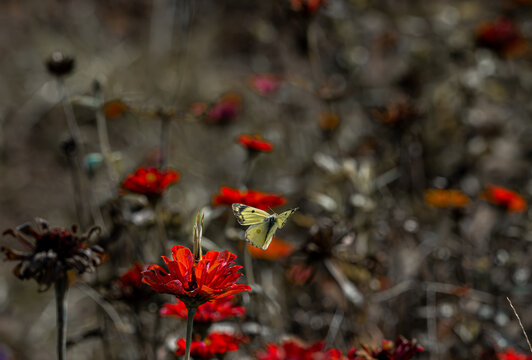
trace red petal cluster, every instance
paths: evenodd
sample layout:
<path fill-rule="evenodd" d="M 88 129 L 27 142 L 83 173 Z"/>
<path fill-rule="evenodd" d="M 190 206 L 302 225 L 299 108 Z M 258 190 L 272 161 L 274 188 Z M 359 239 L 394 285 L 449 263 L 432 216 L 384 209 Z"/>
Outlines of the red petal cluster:
<path fill-rule="evenodd" d="M 258 135 L 249 135 L 243 134 L 238 137 L 238 142 L 244 147 L 248 150 L 255 152 L 271 152 L 274 147 L 272 143 L 265 140 Z"/>
<path fill-rule="evenodd" d="M 302 13 L 307 15 L 311 15 L 315 14 L 324 3 L 324 0 L 290 0 L 291 6 L 294 11 Z"/>
<path fill-rule="evenodd" d="M 524 212 L 527 208 L 527 204 L 525 199 L 521 195 L 516 192 L 500 186 L 488 185 L 482 195 L 482 197 L 490 203 L 504 207 L 507 210 L 511 212 Z"/>
<path fill-rule="evenodd" d="M 286 199 L 280 195 L 274 194 L 270 194 L 258 191 L 252 190 L 240 191 L 240 190 L 227 187 L 222 187 L 220 190 L 220 194 L 215 195 L 213 199 L 213 205 L 231 205 L 234 203 L 239 203 L 258 208 L 259 209 L 266 210 L 280 206 L 286 203 Z"/>
<path fill-rule="evenodd" d="M 410 341 L 403 338 L 399 338 L 394 342 L 387 340 L 383 340 L 381 348 L 374 349 L 370 349 L 364 345 L 359 351 L 355 347 L 348 352 L 348 360 L 367 360 L 368 358 L 372 359 L 389 360 L 408 360 L 418 353 L 423 351 L 422 347 L 417 345 L 415 341 Z"/>
<path fill-rule="evenodd" d="M 532 356 L 519 353 L 516 353 L 515 350 L 510 348 L 503 352 L 497 354 L 497 359 L 502 360 L 532 360 Z"/>
<path fill-rule="evenodd" d="M 249 83 L 252 89 L 261 95 L 265 96 L 269 96 L 275 93 L 279 89 L 281 82 L 278 76 L 271 74 L 262 74 L 260 75 L 255 75 L 250 78 Z"/>
<path fill-rule="evenodd" d="M 244 340 L 241 336 L 237 336 L 229 334 L 213 332 L 207 336 L 207 338 L 202 341 L 192 341 L 190 355 L 195 358 L 210 359 L 217 355 L 221 355 L 231 351 L 236 351 L 238 348 L 240 343 Z M 181 356 L 185 354 L 186 343 L 185 339 L 179 339 L 177 342 L 177 349 L 175 353 L 177 356 Z"/>
<path fill-rule="evenodd" d="M 224 298 L 203 304 L 199 306 L 195 315 L 194 319 L 196 322 L 209 323 L 221 321 L 227 318 L 236 316 L 241 317 L 245 315 L 245 308 L 241 306 L 235 306 L 233 296 L 229 296 Z M 172 316 L 187 320 L 188 311 L 185 305 L 182 301 L 177 300 L 177 303 L 165 303 L 160 311 L 160 315 L 165 316 Z"/>
<path fill-rule="evenodd" d="M 288 340 L 279 345 L 272 343 L 268 344 L 265 350 L 261 350 L 256 353 L 256 359 L 261 360 L 341 360 L 345 359 L 340 351 L 336 349 L 325 351 L 325 342 L 319 341 L 309 346 L 307 346 L 295 340 Z"/>
<path fill-rule="evenodd" d="M 154 264 L 149 266 L 147 270 L 142 272 L 143 276 L 143 282 L 149 285 L 156 292 L 174 295 L 186 304 L 188 308 L 198 306 L 208 301 L 219 299 L 244 291 L 252 290 L 250 286 L 235 283 L 242 274 L 238 272 L 243 266 L 234 265 L 236 255 L 227 251 L 208 251 L 199 262 L 195 263 L 191 251 L 183 246 L 177 245 L 172 248 L 172 260 L 165 256 L 162 257 L 168 268 L 168 273 L 161 266 Z"/>
<path fill-rule="evenodd" d="M 209 110 L 207 114 L 206 121 L 213 124 L 217 124 L 222 125 L 227 124 L 233 122 L 237 118 L 241 111 L 241 97 L 237 94 L 233 93 L 229 93 L 220 98 Z"/>
<path fill-rule="evenodd" d="M 528 43 L 525 39 L 515 23 L 511 20 L 507 18 L 500 18 L 495 20 L 482 22 L 477 28 L 476 33 L 476 40 L 478 45 L 492 50 L 498 54 L 505 57 L 510 58 L 522 55 L 528 49 Z"/>
<path fill-rule="evenodd" d="M 169 186 L 179 181 L 179 174 L 176 170 L 169 169 L 162 171 L 156 168 L 138 168 L 134 174 L 129 174 L 123 182 L 121 186 L 124 191 L 136 193 L 145 195 L 150 198 L 161 196 Z"/>

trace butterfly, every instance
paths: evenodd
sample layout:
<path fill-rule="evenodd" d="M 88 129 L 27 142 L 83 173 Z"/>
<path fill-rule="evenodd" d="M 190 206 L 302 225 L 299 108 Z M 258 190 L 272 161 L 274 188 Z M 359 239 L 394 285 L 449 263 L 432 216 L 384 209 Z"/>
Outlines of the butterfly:
<path fill-rule="evenodd" d="M 269 214 L 268 212 L 246 205 L 237 203 L 233 203 L 232 208 L 237 221 L 242 225 L 250 225 L 245 234 L 246 240 L 256 247 L 266 250 L 271 242 L 274 234 L 277 228 L 282 228 L 285 224 L 287 220 L 298 208 L 293 209 L 283 212 L 280 214 Z"/>

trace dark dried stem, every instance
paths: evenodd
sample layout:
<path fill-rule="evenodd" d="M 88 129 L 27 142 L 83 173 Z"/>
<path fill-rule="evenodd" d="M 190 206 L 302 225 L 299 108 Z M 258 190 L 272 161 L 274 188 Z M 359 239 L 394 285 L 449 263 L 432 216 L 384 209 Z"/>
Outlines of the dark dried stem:
<path fill-rule="evenodd" d="M 188 308 L 187 322 L 186 333 L 186 345 L 185 356 L 185 360 L 190 360 L 191 343 L 192 339 L 193 327 L 193 322 L 195 314 L 197 310 L 197 306 L 192 308 Z"/>
<path fill-rule="evenodd" d="M 161 112 L 160 116 L 161 122 L 161 126 L 160 149 L 160 161 L 159 166 L 161 170 L 166 166 L 168 156 L 169 136 L 170 127 L 169 127 L 171 118 L 168 115 Z"/>
<path fill-rule="evenodd" d="M 66 298 L 68 287 L 68 279 L 65 271 L 60 278 L 56 280 L 55 285 L 56 306 L 57 324 L 57 360 L 66 360 L 66 333 L 67 311 L 67 307 Z"/>

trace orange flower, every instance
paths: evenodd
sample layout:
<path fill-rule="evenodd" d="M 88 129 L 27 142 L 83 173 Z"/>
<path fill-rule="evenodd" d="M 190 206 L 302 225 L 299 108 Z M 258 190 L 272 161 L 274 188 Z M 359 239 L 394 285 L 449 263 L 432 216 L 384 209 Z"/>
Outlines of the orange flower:
<path fill-rule="evenodd" d="M 234 203 L 239 203 L 254 207 L 262 210 L 266 210 L 280 206 L 286 203 L 286 199 L 280 195 L 261 192 L 262 191 L 250 190 L 240 191 L 240 190 L 227 187 L 221 187 L 220 194 L 216 194 L 213 199 L 213 205 L 227 205 L 231 206 Z"/>
<path fill-rule="evenodd" d="M 321 129 L 325 132 L 331 132 L 337 128 L 340 122 L 340 120 L 337 114 L 330 112 L 322 112 L 320 116 L 320 119 L 319 124 Z"/>
<path fill-rule="evenodd" d="M 145 195 L 149 198 L 156 198 L 162 195 L 169 186 L 179 181 L 179 174 L 176 170 L 169 169 L 162 171 L 156 168 L 138 168 L 134 174 L 129 174 L 123 182 L 121 186 L 124 191 L 136 193 Z"/>
<path fill-rule="evenodd" d="M 254 152 L 271 152 L 274 147 L 272 143 L 265 140 L 259 135 L 249 135 L 243 134 L 238 137 L 238 142 L 244 147 L 248 150 Z"/>
<path fill-rule="evenodd" d="M 524 54 L 528 49 L 528 43 L 525 39 L 515 23 L 511 20 L 507 18 L 500 18 L 498 19 L 489 21 L 485 21 L 479 24 L 476 31 L 476 39 L 478 46 L 484 47 L 492 50 L 501 56 L 508 58 L 516 57 Z"/>
<path fill-rule="evenodd" d="M 170 272 L 166 272 L 161 266 L 154 264 L 149 266 L 147 270 L 143 272 L 143 282 L 149 285 L 154 291 L 173 295 L 185 303 L 188 309 L 197 307 L 208 301 L 220 299 L 244 291 L 252 290 L 250 286 L 235 283 L 242 274 L 238 272 L 243 266 L 234 265 L 236 255 L 228 251 L 208 251 L 196 264 L 190 249 L 176 244 L 172 249 L 172 260 L 165 256 L 162 257 Z"/>
<path fill-rule="evenodd" d="M 491 203 L 497 205 L 504 207 L 507 210 L 511 212 L 524 212 L 527 208 L 527 204 L 525 199 L 521 195 L 516 192 L 500 186 L 491 185 L 487 185 L 485 191 L 481 195 L 482 198 Z"/>
<path fill-rule="evenodd" d="M 284 241 L 278 237 L 274 237 L 267 250 L 263 250 L 249 244 L 247 246 L 250 253 L 252 257 L 265 260 L 274 261 L 286 257 L 292 253 L 294 249 L 293 245 Z"/>
<path fill-rule="evenodd" d="M 450 208 L 463 207 L 468 205 L 471 201 L 469 197 L 461 191 L 452 189 L 427 189 L 424 195 L 426 203 L 430 205 L 435 207 L 446 208 Z"/>
<path fill-rule="evenodd" d="M 123 102 L 120 100 L 112 100 L 108 102 L 106 102 L 103 106 L 103 112 L 106 118 L 111 119 L 117 118 L 121 116 L 128 110 L 128 106 Z"/>

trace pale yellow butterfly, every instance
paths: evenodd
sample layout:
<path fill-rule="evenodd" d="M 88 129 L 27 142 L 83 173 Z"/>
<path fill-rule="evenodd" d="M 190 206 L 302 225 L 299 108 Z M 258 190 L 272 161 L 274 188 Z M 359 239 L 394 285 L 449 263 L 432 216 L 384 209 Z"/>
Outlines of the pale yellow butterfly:
<path fill-rule="evenodd" d="M 247 241 L 256 247 L 266 250 L 271 242 L 277 228 L 282 228 L 285 224 L 287 220 L 294 212 L 298 210 L 297 208 L 286 211 L 279 214 L 270 214 L 267 212 L 247 205 L 236 203 L 232 203 L 232 209 L 240 225 L 249 225 L 249 228 L 246 230 L 245 237 Z"/>

